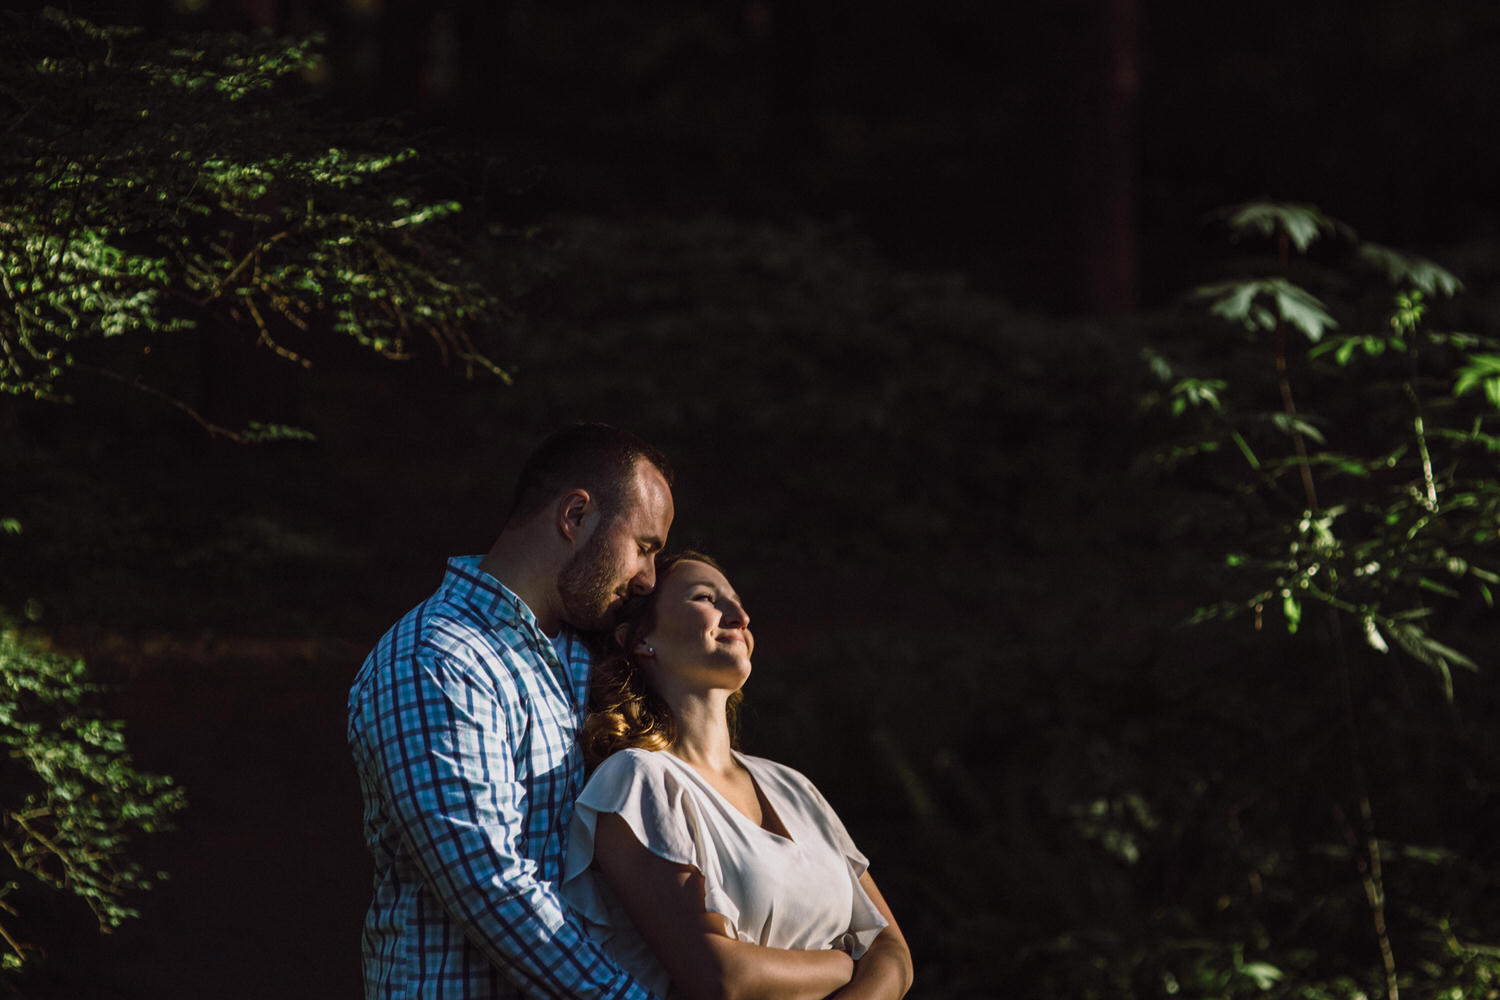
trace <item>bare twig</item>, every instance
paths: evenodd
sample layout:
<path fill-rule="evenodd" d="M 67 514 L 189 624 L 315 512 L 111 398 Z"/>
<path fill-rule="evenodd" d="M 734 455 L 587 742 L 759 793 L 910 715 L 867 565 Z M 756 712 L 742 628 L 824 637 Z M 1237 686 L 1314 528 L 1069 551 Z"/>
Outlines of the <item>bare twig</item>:
<path fill-rule="evenodd" d="M 217 280 L 213 288 L 199 301 L 198 305 L 205 305 L 222 295 L 226 286 L 236 278 L 248 266 L 257 261 L 259 255 L 268 250 L 279 241 L 292 234 L 292 230 L 283 230 L 273 236 L 258 242 L 223 277 Z M 228 249 L 212 244 L 212 248 L 228 257 Z"/>
<path fill-rule="evenodd" d="M 156 398 L 181 411 L 212 436 L 222 438 L 240 444 L 250 443 L 248 437 L 211 422 L 204 418 L 194 409 L 176 397 L 143 382 L 139 376 L 129 377 L 117 372 L 107 369 L 75 362 L 71 367 L 76 370 L 81 370 L 116 381 Z"/>
<path fill-rule="evenodd" d="M 1320 509 L 1305 440 L 1297 425 L 1297 411 L 1288 375 L 1287 362 L 1287 332 L 1285 322 L 1278 309 L 1276 318 L 1275 337 L 1275 365 L 1284 411 L 1287 417 L 1297 456 L 1307 507 L 1310 513 L 1317 513 Z M 1278 235 L 1278 249 L 1281 268 L 1284 274 L 1289 267 L 1289 237 L 1283 232 Z"/>
<path fill-rule="evenodd" d="M 310 360 L 279 344 L 271 336 L 268 325 L 261 314 L 252 297 L 246 297 L 244 301 L 259 332 L 258 343 L 262 344 L 284 358 L 305 368 L 311 368 L 313 364 Z"/>

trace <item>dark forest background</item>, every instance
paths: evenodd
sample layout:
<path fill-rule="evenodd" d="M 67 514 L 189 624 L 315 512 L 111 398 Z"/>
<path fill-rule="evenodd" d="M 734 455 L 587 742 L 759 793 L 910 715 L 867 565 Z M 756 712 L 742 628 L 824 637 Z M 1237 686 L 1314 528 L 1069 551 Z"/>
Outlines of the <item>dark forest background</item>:
<path fill-rule="evenodd" d="M 758 645 L 744 743 L 807 772 L 841 812 L 913 943 L 919 997 L 1361 997 L 1500 996 L 1500 791 L 1494 609 L 1469 586 L 1432 595 L 1421 621 L 1476 666 L 1372 649 L 1355 623 L 1289 628 L 1277 609 L 1184 627 L 1196 609 L 1239 595 L 1224 558 L 1259 530 L 1255 480 L 1159 459 L 1178 433 L 1149 400 L 1165 353 L 1228 372 L 1269 371 L 1271 349 L 1191 301 L 1191 288 L 1276 256 L 1276 241 L 1232 240 L 1217 209 L 1259 199 L 1317 206 L 1367 239 L 1430 257 L 1465 283 L 1460 296 L 1431 296 L 1433 327 L 1500 336 L 1499 8 L 1485 0 L 927 2 L 392 0 L 79 0 L 69 11 L 164 38 L 175 32 L 321 33 L 327 61 L 307 81 L 329 123 L 375 118 L 389 145 L 419 151 L 423 192 L 463 203 L 453 238 L 504 306 L 474 336 L 511 379 L 466 372 L 433 347 L 396 362 L 332 339 L 306 341 L 304 369 L 229 328 L 153 340 L 158 374 L 202 420 L 113 380 L 64 375 L 71 404 L 0 398 L 0 511 L 24 530 L 0 537 L 0 605 L 88 664 L 140 767 L 176 777 L 188 796 L 175 830 L 140 839 L 131 853 L 170 877 L 130 901 L 141 914 L 105 937 L 78 900 L 26 884 L 11 898 L 44 956 L 12 981 L 29 997 L 327 997 L 359 993 L 358 935 L 371 877 L 343 726 L 346 687 L 372 640 L 439 581 L 444 557 L 488 548 L 520 460 L 546 432 L 571 419 L 607 419 L 651 439 L 679 468 L 672 544 L 718 553 L 755 614 Z M 1351 450 L 1402 403 L 1353 372 L 1306 371 L 1322 434 Z M 1329 250 L 1303 270 L 1348 329 L 1391 298 Z M 307 430 L 315 439 L 241 444 L 203 430 L 256 419 Z M 134 371 L 141 351 L 126 337 L 95 348 L 90 362 Z M 1500 523 L 1480 506 L 1472 546 L 1490 545 Z M 1470 475 L 1493 481 L 1494 453 Z"/>

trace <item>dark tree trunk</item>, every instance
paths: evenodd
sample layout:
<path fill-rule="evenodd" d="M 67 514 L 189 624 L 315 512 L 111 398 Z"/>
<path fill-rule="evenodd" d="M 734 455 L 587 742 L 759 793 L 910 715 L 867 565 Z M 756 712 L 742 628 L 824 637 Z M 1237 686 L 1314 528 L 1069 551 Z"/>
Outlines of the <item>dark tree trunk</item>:
<path fill-rule="evenodd" d="M 1092 0 L 1093 44 L 1086 49 L 1082 67 L 1088 75 L 1081 82 L 1087 86 L 1086 121 L 1078 131 L 1079 147 L 1075 154 L 1077 186 L 1072 200 L 1078 214 L 1078 259 L 1082 289 L 1088 307 L 1099 314 L 1131 311 L 1136 305 L 1136 257 L 1137 104 L 1139 93 L 1139 0 Z"/>
<path fill-rule="evenodd" d="M 471 106 L 484 118 L 493 119 L 507 95 L 502 92 L 502 82 L 507 60 L 507 37 L 511 8 L 511 0 L 490 0 L 484 3 L 459 3 L 455 5 L 456 31 L 456 93 L 452 96 L 455 107 Z"/>

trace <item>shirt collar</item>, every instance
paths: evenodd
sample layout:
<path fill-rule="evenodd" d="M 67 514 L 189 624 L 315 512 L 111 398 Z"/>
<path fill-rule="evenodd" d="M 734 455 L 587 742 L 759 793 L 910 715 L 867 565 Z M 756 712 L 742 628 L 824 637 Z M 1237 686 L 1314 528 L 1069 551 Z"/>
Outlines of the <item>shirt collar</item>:
<path fill-rule="evenodd" d="M 487 622 L 515 629 L 529 628 L 545 640 L 534 613 L 527 604 L 490 574 L 479 569 L 482 556 L 475 555 L 449 558 L 442 588 L 448 595 L 469 605 Z"/>
<path fill-rule="evenodd" d="M 577 705 L 582 706 L 587 698 L 587 682 L 592 656 L 580 634 L 564 628 L 556 639 L 545 635 L 528 605 L 490 574 L 479 569 L 482 559 L 479 555 L 449 558 L 441 589 L 447 597 L 467 605 L 489 626 L 507 628 L 530 636 L 536 652 L 571 693 Z M 567 654 L 558 649 L 557 642 L 565 643 Z"/>

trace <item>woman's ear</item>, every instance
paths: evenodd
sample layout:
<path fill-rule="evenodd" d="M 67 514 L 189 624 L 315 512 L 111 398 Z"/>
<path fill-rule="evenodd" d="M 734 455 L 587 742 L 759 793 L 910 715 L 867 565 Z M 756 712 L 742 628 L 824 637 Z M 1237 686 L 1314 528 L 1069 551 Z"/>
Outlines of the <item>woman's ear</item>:
<path fill-rule="evenodd" d="M 624 649 L 631 628 L 630 623 L 622 623 L 615 628 L 613 635 L 616 645 Z"/>

